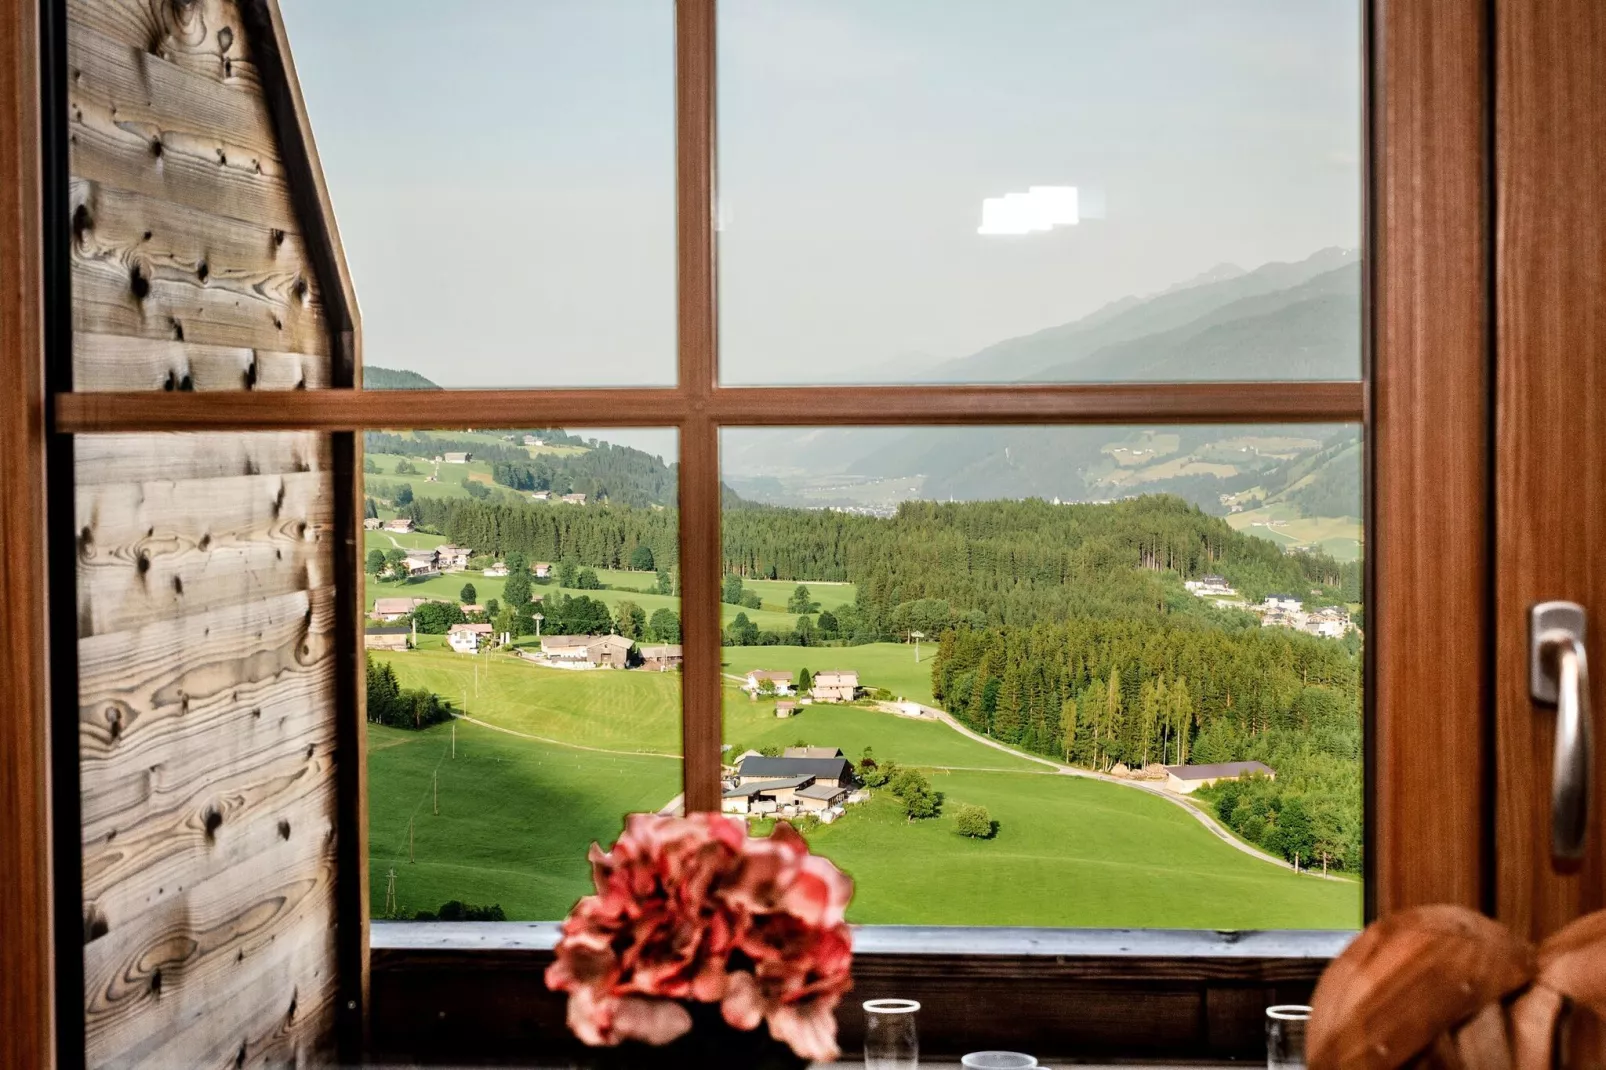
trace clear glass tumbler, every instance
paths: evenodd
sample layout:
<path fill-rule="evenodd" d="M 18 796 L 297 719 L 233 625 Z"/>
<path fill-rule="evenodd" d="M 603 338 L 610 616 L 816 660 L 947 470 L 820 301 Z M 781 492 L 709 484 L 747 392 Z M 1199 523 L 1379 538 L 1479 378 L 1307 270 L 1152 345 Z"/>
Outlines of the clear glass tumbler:
<path fill-rule="evenodd" d="M 863 1007 L 866 1014 L 865 1063 L 867 1070 L 915 1070 L 918 1066 L 918 1040 L 915 1016 L 921 1007 L 917 1001 L 896 999 L 881 999 L 864 1002 Z"/>
<path fill-rule="evenodd" d="M 1304 1005 L 1274 1005 L 1266 1010 L 1267 1070 L 1303 1070 L 1306 1066 L 1305 1048 L 1307 1028 L 1312 1008 Z"/>

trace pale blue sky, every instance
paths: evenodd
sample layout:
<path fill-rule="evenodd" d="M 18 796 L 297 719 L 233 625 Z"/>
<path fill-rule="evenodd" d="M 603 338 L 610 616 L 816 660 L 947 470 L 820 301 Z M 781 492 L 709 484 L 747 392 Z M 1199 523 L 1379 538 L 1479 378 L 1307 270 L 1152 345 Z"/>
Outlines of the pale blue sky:
<path fill-rule="evenodd" d="M 723 365 L 730 380 L 767 382 L 883 377 L 1077 317 L 1123 295 L 1153 292 L 1228 260 L 1246 267 L 1360 242 L 1360 19 L 1356 0 L 1136 0 L 1099 4 L 1057 0 L 724 0 L 721 6 L 720 156 Z M 665 0 L 491 0 L 450 6 L 413 0 L 280 0 L 364 315 L 366 361 L 417 370 L 448 386 L 652 384 L 672 380 L 674 362 L 672 4 Z M 981 199 L 1045 183 L 1103 190 L 1106 218 L 1023 238 L 977 236 Z"/>

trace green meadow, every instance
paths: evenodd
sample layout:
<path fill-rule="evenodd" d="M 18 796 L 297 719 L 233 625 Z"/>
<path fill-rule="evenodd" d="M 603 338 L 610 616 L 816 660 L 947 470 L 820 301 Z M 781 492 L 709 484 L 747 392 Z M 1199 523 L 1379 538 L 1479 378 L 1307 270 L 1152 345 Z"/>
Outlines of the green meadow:
<path fill-rule="evenodd" d="M 1056 774 L 1044 766 L 974 741 L 935 721 L 907 718 L 858 704 L 805 706 L 795 718 L 775 718 L 773 700 L 751 700 L 730 681 L 725 689 L 725 739 L 732 751 L 806 742 L 925 768 L 946 801 L 942 817 L 910 824 L 885 792 L 808 835 L 815 847 L 854 876 L 858 889 L 848 915 L 855 922 L 1205 928 L 1293 927 L 1350 928 L 1360 922 L 1360 884 L 1293 873 L 1234 850 L 1171 802 L 1122 786 Z M 680 791 L 679 674 L 546 669 L 506 654 L 464 656 L 443 649 L 437 637 L 425 637 L 423 650 L 386 655 L 404 685 L 434 689 L 494 729 L 464 721 L 415 732 L 368 726 L 371 886 L 374 915 L 385 916 L 388 874 L 395 870 L 399 913 L 435 908 L 448 899 L 500 904 L 513 919 L 559 919 L 589 886 L 585 852 L 591 841 L 611 842 L 626 812 L 660 809 Z M 858 668 L 865 683 L 914 696 L 925 671 L 906 645 L 880 644 L 849 648 L 727 648 L 725 668 Z M 957 835 L 951 814 L 959 803 L 985 804 L 1000 827 L 996 839 L 975 842 Z M 437 775 L 441 813 L 434 813 Z"/>

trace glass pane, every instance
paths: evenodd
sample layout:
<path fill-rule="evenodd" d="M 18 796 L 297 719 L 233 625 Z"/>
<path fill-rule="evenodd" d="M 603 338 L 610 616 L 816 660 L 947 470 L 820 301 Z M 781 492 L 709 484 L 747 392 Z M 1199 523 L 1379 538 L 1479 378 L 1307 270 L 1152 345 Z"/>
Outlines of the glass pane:
<path fill-rule="evenodd" d="M 1361 5 L 1355 0 L 1212 2 L 1148 0 L 1114 6 L 1030 0 L 971 2 L 726 0 L 719 8 L 721 375 L 730 383 L 1055 381 L 1357 378 L 1360 370 L 1359 246 L 1361 239 Z"/>
<path fill-rule="evenodd" d="M 363 313 L 366 386 L 473 387 L 648 386 L 675 382 L 673 5 L 667 0 L 551 0 L 538 4 L 496 0 L 444 17 L 439 6 L 415 2 L 287 0 L 281 5 Z"/>
<path fill-rule="evenodd" d="M 761 829 L 788 819 L 857 881 L 849 918 L 859 923 L 1201 928 L 1358 928 L 1362 910 L 1362 644 L 1360 428 L 1345 426 L 727 430 L 722 440 L 723 478 L 736 495 L 723 512 L 726 809 Z"/>
<path fill-rule="evenodd" d="M 675 807 L 681 791 L 680 676 L 675 441 L 673 430 L 575 432 L 532 429 L 509 432 L 372 432 L 365 438 L 365 561 L 369 689 L 368 764 L 372 915 L 376 918 L 448 917 L 453 901 L 477 906 L 469 918 L 558 919 L 590 888 L 587 847 L 616 838 L 626 813 Z"/>

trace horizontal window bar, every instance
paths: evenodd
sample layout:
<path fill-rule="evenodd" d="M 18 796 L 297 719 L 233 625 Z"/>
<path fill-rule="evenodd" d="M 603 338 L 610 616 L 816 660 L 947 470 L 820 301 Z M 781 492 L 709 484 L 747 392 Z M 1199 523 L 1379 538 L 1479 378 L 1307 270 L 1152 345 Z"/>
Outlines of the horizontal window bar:
<path fill-rule="evenodd" d="M 1351 422 L 1365 418 L 1364 383 L 1328 382 L 849 386 L 717 388 L 701 397 L 686 389 L 387 391 L 367 390 L 74 393 L 56 394 L 54 432 L 63 433 L 174 431 L 361 430 L 408 426 L 440 429 L 557 426 L 669 426 L 696 416 L 722 426 L 828 426 L 832 425 Z"/>

